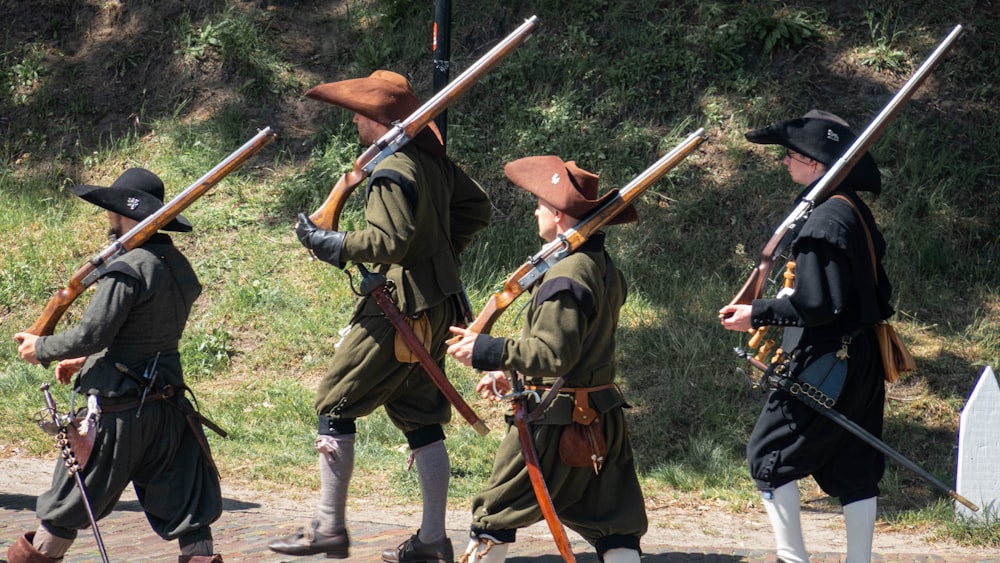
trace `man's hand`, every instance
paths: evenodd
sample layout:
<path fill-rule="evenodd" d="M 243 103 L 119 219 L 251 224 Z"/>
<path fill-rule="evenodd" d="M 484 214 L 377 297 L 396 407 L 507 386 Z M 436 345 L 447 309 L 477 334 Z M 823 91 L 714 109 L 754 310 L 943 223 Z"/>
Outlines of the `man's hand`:
<path fill-rule="evenodd" d="M 753 328 L 751 322 L 751 305 L 738 304 L 736 305 L 728 305 L 719 310 L 719 317 L 721 325 L 728 330 L 741 331 L 746 332 Z"/>
<path fill-rule="evenodd" d="M 505 373 L 501 371 L 493 371 L 485 374 L 477 385 L 476 390 L 482 398 L 496 402 L 502 400 L 502 395 L 510 393 L 512 387 Z"/>
<path fill-rule="evenodd" d="M 14 335 L 14 339 L 18 344 L 18 352 L 22 359 L 23 359 L 34 365 L 39 365 L 40 363 L 36 357 L 35 352 L 35 343 L 39 336 L 25 332 L 19 332 Z"/>
<path fill-rule="evenodd" d="M 456 326 L 452 326 L 448 328 L 458 338 L 447 348 L 446 353 L 452 356 L 460 363 L 471 368 L 472 356 L 475 342 L 479 334 L 470 330 Z"/>
<path fill-rule="evenodd" d="M 340 259 L 341 250 L 345 236 L 345 232 L 321 229 L 311 222 L 306 213 L 299 213 L 296 228 L 296 233 L 300 243 L 312 252 L 315 257 L 338 268 L 343 269 L 347 264 Z"/>
<path fill-rule="evenodd" d="M 86 356 L 82 357 L 62 360 L 58 362 L 55 370 L 55 374 L 58 381 L 63 384 L 68 384 L 71 382 L 73 375 L 80 371 L 86 360 Z"/>

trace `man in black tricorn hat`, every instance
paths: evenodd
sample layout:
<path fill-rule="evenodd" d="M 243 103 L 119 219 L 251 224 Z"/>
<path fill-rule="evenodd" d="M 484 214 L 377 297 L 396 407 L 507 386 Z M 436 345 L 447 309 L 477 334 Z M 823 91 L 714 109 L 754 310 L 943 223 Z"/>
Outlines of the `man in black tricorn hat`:
<path fill-rule="evenodd" d="M 219 563 L 223 558 L 214 554 L 211 525 L 222 513 L 220 484 L 201 425 L 190 423 L 186 415 L 195 412 L 186 398 L 178 346 L 192 306 L 202 288 L 188 260 L 164 233 L 156 233 L 145 243 L 111 262 L 99 280 L 94 294 L 77 325 L 58 334 L 40 337 L 24 332 L 15 335 L 20 356 L 28 362 L 45 366 L 56 360 L 55 375 L 62 384 L 74 383 L 74 392 L 87 396 L 89 434 L 94 446 L 80 473 L 96 519 L 109 515 L 130 481 L 154 531 L 166 540 L 178 539 L 181 563 Z M 55 471 L 52 487 L 38 497 L 37 513 L 41 523 L 36 531 L 24 534 L 9 549 L 7 556 L 11 563 L 60 561 L 80 531 L 90 525 L 84 501 L 75 481 L 60 463 Z M 112 237 L 121 236 L 163 206 L 164 186 L 160 179 L 147 169 L 129 168 L 108 188 L 85 185 L 75 186 L 72 193 L 108 211 Z M 193 230 L 188 220 L 179 215 L 163 229 L 184 233 Z"/>
<path fill-rule="evenodd" d="M 823 355 L 831 353 L 846 363 L 846 379 L 833 407 L 876 437 L 881 437 L 884 395 L 884 372 L 874 327 L 893 313 L 890 303 L 891 287 L 881 263 L 886 245 L 870 211 L 857 192 L 880 193 L 881 176 L 873 157 L 866 152 L 830 197 L 818 205 L 798 231 L 790 246 L 795 275 L 794 289 L 775 298 L 753 300 L 749 305 L 727 305 L 718 312 L 724 328 L 740 331 L 771 325 L 784 327 L 782 350 L 789 359 L 788 374 L 797 379 Z M 859 438 L 781 389 L 772 391 L 750 437 L 747 450 L 751 473 L 762 496 L 776 539 L 778 560 L 792 563 L 809 561 L 800 526 L 798 479 L 811 475 L 826 493 L 840 500 L 845 518 L 847 541 L 846 562 L 857 563 L 870 561 L 879 482 L 884 472 L 884 456 Z M 787 149 L 783 161 L 794 183 L 807 186 L 800 200 L 857 139 L 842 118 L 814 109 L 801 118 L 783 121 L 745 135 L 752 143 L 781 145 Z"/>

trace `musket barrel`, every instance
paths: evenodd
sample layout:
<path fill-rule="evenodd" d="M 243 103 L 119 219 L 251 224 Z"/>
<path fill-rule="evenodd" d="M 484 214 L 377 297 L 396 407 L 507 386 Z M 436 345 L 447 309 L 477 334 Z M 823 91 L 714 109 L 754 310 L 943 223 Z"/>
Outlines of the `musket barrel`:
<path fill-rule="evenodd" d="M 265 127 L 251 139 L 157 211 L 144 219 L 92 258 L 75 272 L 66 288 L 60 289 L 49 301 L 37 321 L 25 331 L 38 336 L 46 336 L 52 334 L 58 321 L 76 298 L 88 287 L 97 281 L 107 263 L 128 251 L 141 245 L 161 228 L 175 218 L 199 197 L 271 142 L 277 136 L 270 127 Z"/>
<path fill-rule="evenodd" d="M 797 228 L 808 218 L 814 208 L 836 189 L 863 155 L 878 139 L 891 121 L 901 110 L 950 49 L 963 31 L 962 25 L 957 25 L 928 57 L 850 146 L 796 206 L 775 230 L 761 254 L 761 259 L 745 284 L 729 303 L 732 304 L 748 304 L 754 299 L 761 297 L 775 256 L 781 253 L 783 237 Z"/>
<path fill-rule="evenodd" d="M 953 45 L 963 31 L 962 25 L 957 25 L 927 58 L 879 113 L 862 132 L 852 144 L 810 192 L 804 198 L 810 201 L 817 202 L 838 186 L 865 152 L 880 138 L 886 127 L 899 113 Z"/>

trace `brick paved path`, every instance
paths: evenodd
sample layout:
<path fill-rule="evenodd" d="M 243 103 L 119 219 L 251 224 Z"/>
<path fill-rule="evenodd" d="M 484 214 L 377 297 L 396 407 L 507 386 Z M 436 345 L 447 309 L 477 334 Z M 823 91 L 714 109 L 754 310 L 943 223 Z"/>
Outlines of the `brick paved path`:
<path fill-rule="evenodd" d="M 266 546 L 273 538 L 293 532 L 313 511 L 312 501 L 274 503 L 257 493 L 225 489 L 225 513 L 213 526 L 217 550 L 228 562 L 329 561 L 322 556 L 295 558 L 272 553 Z M 163 541 L 152 533 L 134 496 L 125 495 L 112 515 L 98 523 L 111 562 L 176 562 L 176 543 Z M 382 550 L 406 540 L 420 516 L 406 509 L 370 509 L 352 504 L 348 516 L 352 543 L 350 560 L 378 562 Z M 651 519 L 650 534 L 643 539 L 643 563 L 714 562 L 777 562 L 768 534 L 754 533 L 746 543 L 759 540 L 762 546 L 711 548 L 666 544 L 655 530 L 669 528 L 669 524 Z M 37 526 L 34 511 L 36 496 L 47 484 L 47 476 L 41 475 L 28 480 L 0 487 L 0 561 L 5 561 L 7 547 L 22 533 Z M 508 555 L 508 562 L 557 563 L 561 561 L 544 524 L 540 523 L 520 532 Z M 937 549 L 935 553 L 878 553 L 873 562 L 1000 563 L 1000 553 L 971 554 L 967 549 L 960 555 Z M 101 562 L 93 535 L 88 531 L 82 531 L 63 563 Z M 467 514 L 449 514 L 448 527 L 456 552 L 460 553 L 466 545 Z M 579 563 L 592 563 L 598 561 L 589 545 L 570 532 L 573 548 Z M 842 561 L 840 553 L 812 553 L 811 563 Z M 12 472 L 11 466 L 0 461 L 0 471 Z M 915 551 L 931 551 L 920 541 Z"/>

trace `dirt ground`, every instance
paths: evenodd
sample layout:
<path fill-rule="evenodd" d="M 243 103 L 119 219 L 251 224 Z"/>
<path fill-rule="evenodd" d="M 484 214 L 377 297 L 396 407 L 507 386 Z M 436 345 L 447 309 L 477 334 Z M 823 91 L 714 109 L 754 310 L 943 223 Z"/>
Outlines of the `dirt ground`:
<path fill-rule="evenodd" d="M 643 541 L 651 544 L 703 549 L 773 549 L 773 540 L 763 509 L 737 514 L 713 505 L 687 506 L 665 504 L 649 507 L 650 529 Z M 970 548 L 935 540 L 924 530 L 888 530 L 883 526 L 878 526 L 874 541 L 874 552 L 881 554 L 919 554 L 941 556 L 1000 557 L 1000 553 L 987 555 L 982 548 Z M 237 486 L 223 482 L 224 496 L 259 503 L 269 512 L 293 520 L 310 518 L 315 491 L 282 489 L 282 494 L 251 487 L 247 483 Z M 0 460 L 0 492 L 10 494 L 36 495 L 47 489 L 55 464 L 54 459 L 10 457 Z M 844 553 L 845 543 L 842 520 L 837 512 L 824 509 L 814 509 L 805 504 L 802 514 L 802 522 L 808 550 L 815 553 Z M 382 505 L 378 499 L 351 497 L 348 517 L 409 527 L 420 508 Z M 468 528 L 468 514 L 462 509 L 449 510 L 448 528 L 461 532 Z M 135 498 L 130 488 L 121 501 L 131 501 Z"/>

